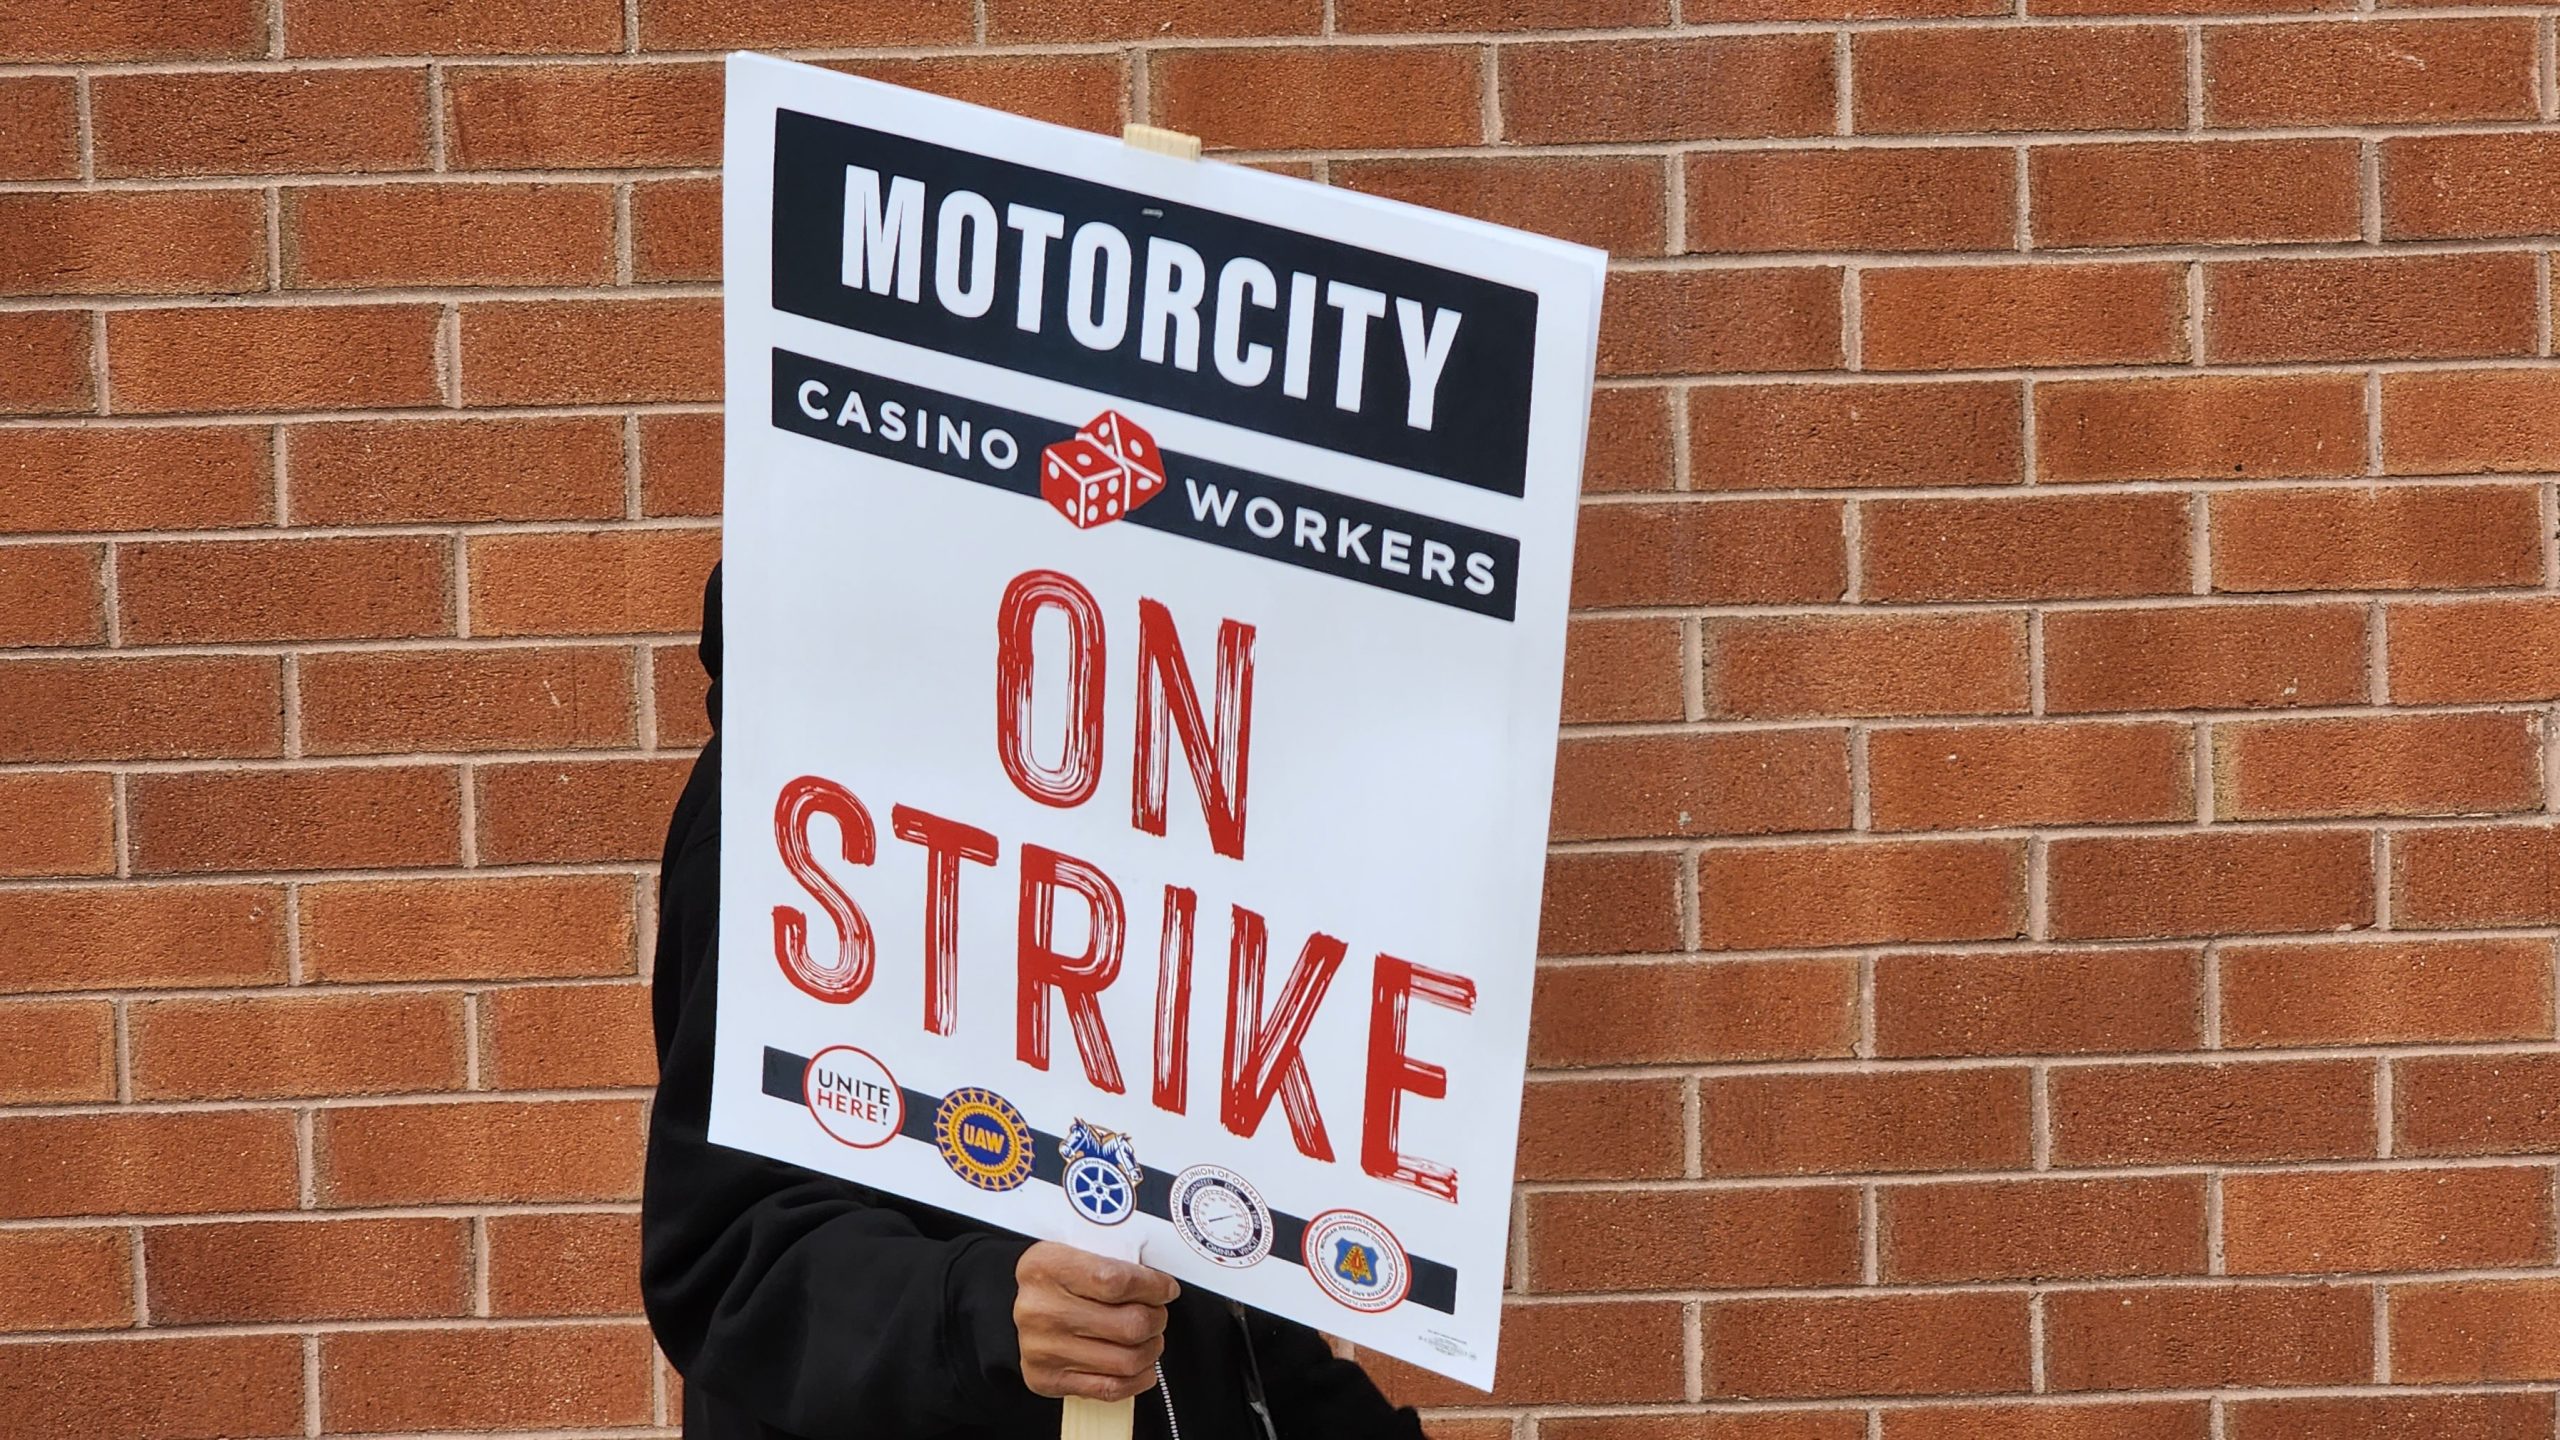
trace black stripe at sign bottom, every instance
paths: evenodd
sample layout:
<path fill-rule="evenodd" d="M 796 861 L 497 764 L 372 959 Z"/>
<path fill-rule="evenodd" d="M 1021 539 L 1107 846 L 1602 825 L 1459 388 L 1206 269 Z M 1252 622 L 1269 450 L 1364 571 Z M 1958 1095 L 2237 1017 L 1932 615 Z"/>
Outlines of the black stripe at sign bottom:
<path fill-rule="evenodd" d="M 1454 1313 L 1456 1278 L 1454 1267 L 1408 1253 L 1412 1280 L 1406 1301 L 1443 1313 Z M 762 1090 L 765 1095 L 805 1107 L 804 1081 L 810 1059 L 768 1045 L 763 1051 Z M 928 1144 L 935 1144 L 935 1116 L 943 1098 L 900 1086 L 905 1112 L 899 1135 Z M 1274 1208 L 1271 1212 L 1274 1233 L 1271 1258 L 1301 1265 L 1306 1220 Z M 1175 1171 L 1145 1166 L 1138 1194 L 1138 1210 L 1153 1217 L 1170 1220 L 1170 1191 Z M 1032 1127 L 1033 1179 L 1055 1186 L 1061 1179 L 1060 1136 Z"/>

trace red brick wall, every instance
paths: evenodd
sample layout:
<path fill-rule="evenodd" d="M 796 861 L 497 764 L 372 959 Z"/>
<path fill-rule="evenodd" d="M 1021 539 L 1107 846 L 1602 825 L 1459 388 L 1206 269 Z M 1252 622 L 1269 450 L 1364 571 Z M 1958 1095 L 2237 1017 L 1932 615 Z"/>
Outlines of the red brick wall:
<path fill-rule="evenodd" d="M 1490 1400 L 1381 1365 L 1463 1440 L 2484 1440 L 2553 1435 L 2560 1368 L 2551 705 L 2560 695 L 2560 574 L 2551 542 L 2560 429 L 2547 248 L 2560 223 L 2553 19 L 2519 7 L 2355 10 L 2344 0 L 291 0 L 0 0 L 0 993 L 0 1434 L 115 1437 L 657 1430 L 670 1406 L 632 1295 L 651 856 L 699 721 L 692 596 L 717 547 L 716 52 L 766 46 L 1088 127 L 1151 120 L 1318 178 L 1548 229 L 1616 250 L 1584 534 L 1504 1388 Z"/>

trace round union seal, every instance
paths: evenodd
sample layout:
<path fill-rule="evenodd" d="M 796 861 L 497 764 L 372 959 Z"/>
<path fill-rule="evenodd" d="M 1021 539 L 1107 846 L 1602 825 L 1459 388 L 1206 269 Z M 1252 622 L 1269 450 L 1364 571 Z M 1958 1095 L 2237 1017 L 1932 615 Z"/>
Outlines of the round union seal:
<path fill-rule="evenodd" d="M 1023 1185 L 1033 1172 L 1032 1139 L 1028 1125 L 1016 1107 L 995 1092 L 975 1086 L 952 1090 L 942 1101 L 935 1116 L 936 1145 L 948 1165 L 966 1183 L 986 1191 L 1009 1191 Z"/>
<path fill-rule="evenodd" d="M 1303 1258 L 1308 1273 L 1328 1296 L 1352 1310 L 1373 1313 L 1390 1309 L 1402 1301 L 1409 1290 L 1411 1271 L 1407 1255 L 1392 1233 L 1380 1222 L 1357 1211 L 1334 1208 L 1308 1220 L 1303 1238 Z"/>
<path fill-rule="evenodd" d="M 818 1052 L 803 1070 L 804 1099 L 820 1126 L 835 1140 L 857 1149 L 877 1148 L 895 1137 L 904 1125 L 905 1107 L 902 1092 L 886 1066 L 867 1051 L 840 1044 Z"/>
<path fill-rule="evenodd" d="M 1258 1263 L 1269 1254 L 1275 1237 L 1271 1212 L 1256 1189 L 1240 1176 L 1219 1166 L 1202 1164 L 1181 1171 L 1172 1182 L 1168 1211 L 1178 1234 L 1195 1251 L 1215 1263 L 1230 1268 L 1245 1268 Z"/>
<path fill-rule="evenodd" d="M 1133 1141 L 1128 1135 L 1077 1118 L 1059 1147 L 1064 1166 L 1059 1183 L 1067 1201 L 1079 1216 L 1097 1225 L 1117 1225 L 1127 1220 L 1137 1207 L 1137 1190 L 1144 1176 Z"/>

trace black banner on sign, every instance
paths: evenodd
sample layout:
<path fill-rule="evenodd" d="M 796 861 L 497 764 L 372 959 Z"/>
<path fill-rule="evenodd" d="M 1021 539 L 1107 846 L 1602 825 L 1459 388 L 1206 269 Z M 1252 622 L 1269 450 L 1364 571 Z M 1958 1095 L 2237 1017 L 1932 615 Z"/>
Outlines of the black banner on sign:
<path fill-rule="evenodd" d="M 1166 489 L 1116 520 L 1507 621 L 1512 620 L 1517 597 L 1519 540 L 1453 522 L 1191 457 L 1162 453 Z M 1075 426 L 777 349 L 772 354 L 773 424 L 780 429 L 1033 499 L 1041 499 L 1044 449 L 1077 436 Z M 1061 511 L 1060 526 L 1075 525 Z"/>
<path fill-rule="evenodd" d="M 792 314 L 1094 389 L 1514 496 L 1523 494 L 1537 305 L 1535 293 L 1402 257 L 787 109 L 776 117 L 771 303 Z"/>

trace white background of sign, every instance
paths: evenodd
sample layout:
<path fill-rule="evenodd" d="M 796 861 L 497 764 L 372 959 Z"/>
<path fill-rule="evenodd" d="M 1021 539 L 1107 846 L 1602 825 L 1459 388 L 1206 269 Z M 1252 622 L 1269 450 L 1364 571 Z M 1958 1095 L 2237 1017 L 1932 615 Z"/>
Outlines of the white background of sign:
<path fill-rule="evenodd" d="M 1492 1383 L 1560 690 L 1566 609 L 1602 265 L 1598 252 L 1237 167 L 1145 154 L 1115 141 L 759 56 L 730 61 L 726 169 L 727 449 L 721 1002 L 711 1137 L 1041 1237 L 1139 1253 L 1176 1277 L 1478 1385 Z M 776 312 L 769 304 L 773 116 L 779 105 L 1416 258 L 1539 293 L 1527 497 L 1508 497 Z M 1076 425 L 1117 406 L 1151 429 L 1162 447 L 1520 538 L 1517 621 L 1501 621 L 1124 523 L 1080 531 L 1042 503 L 772 428 L 770 354 L 777 347 Z M 1129 1133 L 1149 1170 L 1220 1164 L 1252 1180 L 1272 1207 L 1304 1218 L 1345 1206 L 1378 1218 L 1412 1251 L 1458 1270 L 1454 1316 L 1406 1303 L 1374 1315 L 1341 1306 L 1278 1256 L 1242 1271 L 1211 1265 L 1160 1220 L 1140 1215 L 1106 1239 L 1046 1183 L 994 1194 L 962 1183 L 928 1142 L 854 1149 L 831 1138 L 807 1110 L 761 1093 L 764 1047 L 806 1055 L 843 1043 L 869 1050 L 912 1091 L 990 1088 L 1052 1135 L 1080 1118 Z M 1006 780 L 995 743 L 996 613 L 1009 580 L 1037 567 L 1071 574 L 1099 600 L 1108 638 L 1102 782 L 1091 803 L 1070 811 L 1032 802 Z M 1163 838 L 1129 823 L 1139 597 L 1169 606 L 1208 708 L 1222 617 L 1257 627 L 1248 847 L 1241 863 L 1214 854 L 1178 747 Z M 1050 1069 L 1016 1059 L 1016 884 L 1025 841 L 1084 858 L 1112 877 L 1128 902 L 1127 954 L 1102 1007 L 1129 1090 L 1111 1096 L 1087 1082 L 1062 1007 L 1053 1003 Z M 1270 923 L 1268 1004 L 1313 928 L 1349 943 L 1304 1051 L 1336 1159 L 1301 1157 L 1277 1103 L 1250 1140 L 1218 1123 L 1231 903 Z M 833 952 L 831 923 L 781 865 L 770 820 L 781 786 L 806 773 L 836 781 L 861 799 L 879 832 L 876 864 L 844 865 L 833 822 L 815 822 L 810 848 L 862 906 L 876 933 L 876 979 L 851 1005 L 822 1004 L 791 986 L 774 957 L 773 906 L 806 911 L 813 951 Z M 1447 1100 L 1405 1097 L 1400 1148 L 1459 1170 L 1458 1204 L 1363 1174 L 1360 1153 L 1372 959 L 1381 951 L 1476 982 L 1472 1015 L 1414 1002 L 1408 1051 L 1449 1069 Z M 995 867 L 963 867 L 957 1027 L 944 1037 L 922 1028 L 925 851 L 889 833 L 898 803 L 994 831 L 1004 849 Z M 1161 900 L 1167 883 L 1198 891 L 1188 1115 L 1159 1112 L 1148 1098 Z M 1044 753 L 1058 745 L 1057 634 L 1040 631 Z M 1159 505 L 1185 504 L 1178 473 Z M 1080 936 L 1069 901 L 1060 946 Z"/>

